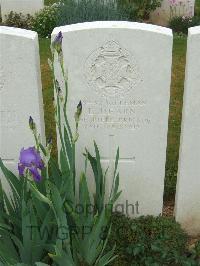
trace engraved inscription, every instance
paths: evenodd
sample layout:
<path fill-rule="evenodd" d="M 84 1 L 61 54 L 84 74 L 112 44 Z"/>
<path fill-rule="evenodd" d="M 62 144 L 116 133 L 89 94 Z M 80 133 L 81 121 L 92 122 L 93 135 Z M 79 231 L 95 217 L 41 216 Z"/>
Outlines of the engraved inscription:
<path fill-rule="evenodd" d="M 142 99 L 116 99 L 110 100 L 106 98 L 96 99 L 91 97 L 82 100 L 83 106 L 83 111 L 81 119 L 81 124 L 83 128 L 88 129 L 111 129 L 118 130 L 123 129 L 134 130 L 138 130 L 148 126 L 152 123 L 149 115 L 149 111 L 147 114 L 147 101 Z"/>
<path fill-rule="evenodd" d="M 139 69 L 137 64 L 132 54 L 125 49 L 121 47 L 119 43 L 115 41 L 109 41 L 101 47 L 95 51 L 87 58 L 84 69 L 85 69 L 85 77 L 91 89 L 96 91 L 99 95 L 107 97 L 118 96 L 126 96 L 129 92 L 134 90 L 137 86 L 140 80 Z"/>

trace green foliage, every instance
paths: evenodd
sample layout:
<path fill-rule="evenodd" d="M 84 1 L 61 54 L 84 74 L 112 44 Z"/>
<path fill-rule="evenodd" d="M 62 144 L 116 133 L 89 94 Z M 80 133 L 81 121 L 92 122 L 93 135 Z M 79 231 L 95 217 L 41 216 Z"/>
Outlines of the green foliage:
<path fill-rule="evenodd" d="M 34 20 L 32 22 L 32 30 L 36 31 L 39 35 L 41 37 L 50 37 L 53 30 L 57 25 L 57 22 L 58 10 L 57 6 L 48 6 L 46 7 L 40 11 L 34 16 Z"/>
<path fill-rule="evenodd" d="M 79 266 L 102 266 L 106 265 L 115 259 L 114 252 L 114 246 L 105 252 L 109 235 L 111 230 L 111 215 L 113 205 L 120 195 L 119 189 L 119 175 L 117 170 L 119 157 L 119 149 L 117 152 L 113 179 L 113 183 L 108 202 L 105 201 L 106 181 L 106 177 L 107 171 L 103 171 L 101 164 L 99 150 L 94 142 L 95 156 L 93 156 L 86 149 L 85 158 L 85 168 L 80 177 L 80 182 L 76 174 L 75 148 L 79 135 L 78 130 L 80 118 L 82 111 L 82 104 L 80 100 L 75 113 L 75 132 L 72 131 L 68 121 L 67 112 L 67 98 L 68 92 L 67 77 L 64 69 L 62 51 L 62 35 L 60 32 L 51 46 L 53 60 L 49 59 L 49 65 L 52 71 L 55 94 L 55 118 L 61 145 L 59 159 L 59 163 L 55 162 L 51 157 L 52 142 L 48 142 L 46 148 L 41 144 L 36 125 L 31 117 L 29 124 L 35 139 L 38 154 L 43 154 L 43 159 L 45 167 L 42 173 L 42 181 L 36 184 L 31 173 L 26 163 L 24 176 L 17 177 L 5 167 L 0 158 L 0 167 L 11 189 L 11 194 L 9 198 L 0 183 L 0 234 L 3 240 L 0 243 L 0 262 L 5 265 L 38 266 L 46 265 L 52 260 L 53 265 L 63 266 L 64 265 Z M 94 175 L 94 179 L 96 186 L 96 194 L 92 196 L 87 183 L 87 166 L 90 162 Z M 59 82 L 55 77 L 54 66 L 54 62 L 59 64 L 65 87 L 65 96 L 64 97 Z M 81 207 L 81 211 L 77 211 L 77 206 Z M 35 166 L 31 160 L 31 168 Z M 20 166 L 24 166 L 20 160 Z"/>
<path fill-rule="evenodd" d="M 44 0 L 44 4 L 47 6 L 48 5 L 49 6 L 55 3 L 59 2 L 59 0 Z"/>
<path fill-rule="evenodd" d="M 60 14 L 59 19 L 57 24 L 60 25 L 65 25 L 84 22 L 96 21 L 119 20 L 128 20 L 129 16 L 127 13 L 129 11 L 124 9 L 119 9 L 118 10 L 117 5 L 114 1 L 94 0 L 63 0 L 63 5 L 61 5 L 60 10 Z"/>
<path fill-rule="evenodd" d="M 156 9 L 160 4 L 160 0 L 142 0 L 144 1 L 136 0 L 115 0 L 111 1 L 99 0 L 62 0 L 61 2 L 56 2 L 52 5 L 47 6 L 36 14 L 34 17 L 29 15 L 25 16 L 21 14 L 12 12 L 9 14 L 5 22 L 5 25 L 28 29 L 36 31 L 40 37 L 50 37 L 52 32 L 55 27 L 63 25 L 67 25 L 77 23 L 95 21 L 104 21 L 113 20 L 117 21 L 124 20 L 129 20 L 140 21 L 148 19 L 151 11 Z M 50 2 L 53 3 L 54 1 Z"/>
<path fill-rule="evenodd" d="M 157 7 L 161 6 L 161 4 L 162 0 L 117 0 L 118 2 L 118 6 L 126 10 L 130 10 L 129 13 L 129 19 L 132 20 L 148 20 L 149 18 L 150 13 L 156 9 Z"/>
<path fill-rule="evenodd" d="M 138 219 L 129 219 L 119 214 L 115 214 L 112 219 L 113 226 L 112 227 L 112 232 L 109 241 L 109 245 L 116 243 L 116 252 L 119 256 L 113 264 L 115 266 L 123 265 L 124 266 L 136 265 L 141 266 L 148 265 L 188 265 L 186 264 L 177 264 L 181 261 L 193 261 L 185 256 L 187 236 L 177 223 L 172 218 L 158 217 L 155 218 L 151 216 L 136 218 Z M 194 263 L 189 265 L 195 265 Z"/>
<path fill-rule="evenodd" d="M 7 15 L 5 20 L 3 23 L 3 25 L 31 30 L 36 31 L 39 35 L 41 37 L 50 37 L 53 30 L 57 25 L 58 15 L 58 8 L 57 4 L 52 6 L 47 6 L 33 16 L 29 15 L 24 15 L 21 13 L 11 12 Z"/>
<path fill-rule="evenodd" d="M 31 30 L 32 29 L 33 17 L 34 16 L 28 15 L 23 15 L 22 13 L 18 13 L 11 11 L 7 16 L 6 14 L 6 18 L 3 24 L 7 26 L 20 28 L 27 29 Z"/>
<path fill-rule="evenodd" d="M 80 22 L 93 21 L 119 20 L 135 20 L 133 21 L 141 20 L 145 20 L 149 18 L 150 12 L 156 9 L 161 4 L 161 0 L 115 0 L 111 1 L 99 0 L 63 0 L 64 6 L 65 7 L 61 6 L 61 14 L 58 24 L 61 25 L 71 24 Z"/>
<path fill-rule="evenodd" d="M 29 182 L 27 179 L 22 177 L 19 179 L 14 175 L 5 167 L 0 158 L 0 167 L 7 181 L 11 188 L 12 196 L 6 194 L 0 183 L 0 233 L 1 237 L 0 246 L 0 262 L 4 263 L 4 265 L 14 265 L 18 263 L 25 263 L 22 265 L 33 265 L 37 262 L 45 261 L 46 248 L 51 246 L 51 242 L 46 235 L 41 239 L 40 232 L 36 229 L 47 227 L 50 229 L 52 224 L 51 221 L 52 217 L 48 207 L 44 206 L 34 195 L 30 193 Z"/>
<path fill-rule="evenodd" d="M 86 177 L 84 173 L 82 173 L 79 184 L 79 196 L 77 202 L 73 196 L 69 198 L 67 191 L 73 191 L 73 182 L 68 183 L 59 185 L 60 189 L 58 190 L 54 189 L 52 195 L 54 199 L 52 203 L 58 224 L 58 227 L 69 228 L 68 234 L 67 243 L 61 243 L 58 239 L 55 246 L 55 254 L 50 255 L 53 260 L 60 266 L 65 265 L 83 265 L 87 266 L 91 265 L 102 266 L 107 264 L 107 262 L 112 261 L 115 257 L 113 256 L 114 252 L 113 246 L 106 254 L 104 251 L 107 244 L 107 240 L 110 233 L 110 224 L 112 204 L 113 204 L 119 195 L 118 190 L 118 184 L 119 184 L 117 171 L 118 157 L 118 152 L 116 159 L 116 171 L 115 169 L 116 176 L 114 179 L 114 190 L 110 197 L 110 201 L 108 205 L 111 209 L 105 207 L 105 187 L 106 183 L 101 178 L 102 168 L 101 166 L 99 152 L 96 144 L 94 144 L 96 153 L 96 157 L 92 157 L 90 153 L 87 152 L 86 157 L 92 164 L 95 177 L 96 188 L 98 192 L 99 196 L 96 194 L 94 200 L 101 196 L 100 205 L 92 204 L 91 197 L 88 186 Z M 88 206 L 94 206 L 94 211 L 89 211 Z M 82 207 L 80 213 L 76 209 L 76 206 Z M 67 213 L 67 220 L 65 217 L 65 213 Z"/>
<path fill-rule="evenodd" d="M 200 241 L 198 241 L 194 246 L 193 245 L 191 249 L 190 247 L 190 255 L 189 253 L 191 260 L 192 260 L 198 263 L 194 266 L 198 265 L 199 266 L 200 264 Z"/>
<path fill-rule="evenodd" d="M 105 265 L 110 261 L 114 259 L 113 255 L 114 251 L 113 247 L 105 255 L 104 252 L 110 230 L 110 224 L 112 207 L 114 203 L 120 195 L 118 191 L 119 183 L 119 175 L 117 171 L 119 155 L 119 151 L 117 152 L 113 182 L 113 189 L 110 194 L 108 205 L 110 208 L 106 208 L 105 197 L 106 176 L 107 170 L 104 174 L 101 165 L 99 150 L 95 142 L 94 144 L 95 150 L 95 158 L 86 150 L 85 159 L 85 170 L 81 175 L 78 186 L 75 166 L 75 145 L 78 140 L 79 133 L 78 132 L 79 122 L 82 110 L 82 103 L 79 101 L 75 115 L 75 122 L 76 128 L 74 134 L 72 131 L 68 121 L 67 112 L 67 100 L 68 90 L 67 77 L 63 65 L 62 48 L 61 44 L 63 36 L 59 33 L 52 45 L 52 62 L 49 58 L 49 65 L 52 70 L 55 94 L 56 98 L 55 109 L 55 118 L 61 145 L 60 152 L 60 167 L 54 163 L 51 164 L 51 171 L 54 181 L 48 185 L 48 189 L 43 194 L 41 200 L 45 198 L 44 202 L 48 202 L 47 199 L 51 200 L 48 206 L 52 207 L 58 227 L 68 236 L 63 240 L 57 238 L 54 255 L 52 251 L 50 256 L 57 265 L 95 265 L 101 266 Z M 86 174 L 89 161 L 93 170 L 96 187 L 96 194 L 92 201 L 91 194 L 88 187 Z M 60 62 L 60 70 L 62 73 L 65 86 L 65 98 L 63 95 L 59 82 L 56 78 L 54 71 L 54 62 L 55 60 Z M 92 211 L 87 210 L 89 205 L 94 207 Z M 77 206 L 81 207 L 81 211 L 77 213 Z M 78 195 L 75 194 L 78 190 Z"/>
<path fill-rule="evenodd" d="M 58 7 L 59 6 L 55 5 L 53 6 L 48 6 L 44 7 L 41 11 L 37 12 L 34 16 L 28 15 L 23 15 L 22 13 L 10 12 L 10 14 L 6 16 L 6 20 L 3 23 L 4 25 L 14 27 L 22 28 L 30 30 L 36 31 L 40 37 L 50 37 L 53 30 L 57 25 L 59 11 L 58 13 Z"/>
<path fill-rule="evenodd" d="M 179 34 L 187 34 L 190 27 L 192 27 L 200 25 L 200 17 L 196 16 L 192 17 L 185 17 L 179 16 L 181 17 L 175 17 L 171 19 L 169 23 L 169 27 L 175 32 Z"/>

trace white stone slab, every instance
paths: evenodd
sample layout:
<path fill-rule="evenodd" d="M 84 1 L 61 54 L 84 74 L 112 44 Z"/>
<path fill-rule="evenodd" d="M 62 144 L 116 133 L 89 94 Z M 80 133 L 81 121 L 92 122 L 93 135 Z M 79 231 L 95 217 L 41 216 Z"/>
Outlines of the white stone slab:
<path fill-rule="evenodd" d="M 21 13 L 25 15 L 29 14 L 32 15 L 33 15 L 44 7 L 44 0 L 1 0 L 1 9 L 2 19 L 5 20 L 5 16 L 7 15 L 12 11 L 17 13 Z"/>
<path fill-rule="evenodd" d="M 114 159 L 117 147 L 120 146 L 120 187 L 123 193 L 119 201 L 126 209 L 126 201 L 136 206 L 139 202 L 139 215 L 148 214 L 157 215 L 162 213 L 167 137 L 172 55 L 172 33 L 169 29 L 151 25 L 126 22 L 94 22 L 73 25 L 56 28 L 53 33 L 52 38 L 61 30 L 63 34 L 63 47 L 65 66 L 68 70 L 69 78 L 69 105 L 68 114 L 72 125 L 74 126 L 74 112 L 80 99 L 83 104 L 83 112 L 80 127 L 80 137 L 77 149 L 77 169 L 79 173 L 84 169 L 84 160 L 82 154 L 86 146 L 93 153 L 93 139 L 98 143 L 105 171 L 108 166 L 113 169 Z M 111 187 L 112 180 L 109 175 L 107 188 Z"/>
<path fill-rule="evenodd" d="M 41 134 L 42 142 L 45 138 L 44 131 L 43 108 L 39 58 L 39 50 L 37 33 L 20 29 L 5 27 L 0 27 L 0 91 L 0 156 L 8 168 L 17 173 L 17 166 L 19 158 L 19 153 L 22 147 L 26 148 L 34 145 L 34 140 L 28 124 L 30 114 L 38 124 L 38 132 Z M 2 177 L 2 173 L 0 171 L 0 177 Z"/>
<path fill-rule="evenodd" d="M 186 229 L 189 234 L 200 234 L 200 27 L 195 27 L 188 30 L 189 31 L 187 57 L 186 78 L 185 83 L 184 102 L 182 124 L 182 131 L 179 161 L 179 167 L 177 187 L 176 198 L 176 220 L 181 223 L 184 229 Z"/>
<path fill-rule="evenodd" d="M 195 4 L 195 0 L 173 0 L 175 1 L 169 0 L 163 0 L 162 3 L 161 7 L 156 9 L 151 15 L 151 21 L 155 24 L 165 26 L 167 26 L 171 18 L 178 16 L 191 17 L 195 16 L 194 15 Z"/>

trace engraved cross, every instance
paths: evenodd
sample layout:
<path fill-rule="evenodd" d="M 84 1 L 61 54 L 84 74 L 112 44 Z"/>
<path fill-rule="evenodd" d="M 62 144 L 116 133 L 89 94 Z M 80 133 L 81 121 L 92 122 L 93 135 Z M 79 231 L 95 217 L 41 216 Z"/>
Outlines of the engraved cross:
<path fill-rule="evenodd" d="M 107 162 L 112 163 L 112 165 L 114 160 L 115 162 L 115 155 L 116 151 L 115 150 L 116 146 L 114 142 L 114 135 L 109 135 L 109 156 L 107 157 L 105 156 L 101 157 L 101 160 Z M 121 157 L 119 158 L 119 162 L 128 162 L 126 161 L 133 162 L 134 164 L 135 160 L 135 156 L 130 156 L 132 157 Z"/>
<path fill-rule="evenodd" d="M 16 161 L 13 159 L 7 159 L 1 158 L 4 164 L 5 163 L 12 163 Z"/>
<path fill-rule="evenodd" d="M 101 161 L 107 163 L 109 168 L 108 169 L 108 176 L 107 174 L 108 179 L 107 179 L 109 183 L 107 187 L 108 190 L 108 187 L 112 184 L 113 172 L 114 174 L 115 163 L 116 147 L 114 139 L 115 136 L 113 135 L 109 135 L 109 156 L 107 157 L 105 156 L 101 157 Z M 136 159 L 135 156 L 129 156 L 131 157 L 126 156 L 128 157 L 119 157 L 119 165 L 121 161 L 123 163 L 125 163 L 130 162 L 128 163 L 135 164 Z"/>

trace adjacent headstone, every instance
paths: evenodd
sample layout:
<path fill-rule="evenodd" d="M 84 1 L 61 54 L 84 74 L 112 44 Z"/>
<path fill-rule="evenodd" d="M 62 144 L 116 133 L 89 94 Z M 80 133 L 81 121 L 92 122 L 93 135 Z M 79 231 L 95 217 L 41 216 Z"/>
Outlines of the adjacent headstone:
<path fill-rule="evenodd" d="M 14 172 L 17 173 L 17 168 L 19 157 L 19 153 L 22 148 L 26 148 L 34 145 L 35 143 L 28 123 L 30 114 L 33 117 L 38 126 L 38 131 L 41 135 L 42 142 L 45 138 L 44 131 L 43 108 L 41 82 L 40 73 L 39 54 L 38 40 L 37 33 L 20 29 L 5 27 L 0 27 L 0 107 L 0 156 L 7 167 Z M 0 173 L 0 178 L 3 178 L 1 171 Z"/>
<path fill-rule="evenodd" d="M 52 35 L 53 40 L 58 32 L 62 31 L 64 37 L 63 42 L 64 63 L 68 73 L 69 96 L 68 103 L 68 115 L 70 122 L 74 129 L 74 114 L 77 104 L 81 99 L 83 106 L 83 111 L 80 126 L 80 136 L 77 146 L 77 173 L 84 169 L 84 160 L 83 153 L 86 146 L 89 151 L 93 153 L 93 140 L 98 143 L 104 170 L 109 166 L 113 169 L 115 155 L 118 145 L 120 149 L 120 158 L 119 162 L 120 178 L 120 188 L 123 192 L 119 201 L 122 205 L 118 205 L 118 211 L 123 211 L 132 216 L 152 214 L 150 215 L 158 215 L 162 212 L 166 154 L 170 89 L 172 54 L 172 34 L 171 29 L 145 24 L 126 22 L 93 22 L 60 27 L 55 29 Z M 111 188 L 111 174 L 108 175 L 107 188 Z M 89 183 L 93 183 L 91 174 Z"/>
<path fill-rule="evenodd" d="M 163 26 L 167 26 L 169 23 L 170 19 L 179 16 L 183 17 L 183 19 L 187 17 L 193 17 L 194 15 L 195 4 L 195 0 L 163 0 L 160 8 L 158 8 L 153 12 L 152 13 L 150 17 L 151 17 L 151 21 L 155 24 Z"/>
<path fill-rule="evenodd" d="M 1 0 L 0 5 L 1 3 L 1 11 L 2 19 L 5 20 L 5 16 L 9 14 L 12 11 L 18 13 L 23 13 L 21 14 L 26 15 L 28 14 L 33 15 L 37 12 L 44 8 L 44 0 Z"/>
<path fill-rule="evenodd" d="M 186 76 L 184 98 L 184 102 L 182 124 L 182 131 L 179 162 L 179 167 L 177 188 L 176 197 L 176 220 L 181 223 L 184 229 L 186 229 L 189 234 L 200 234 L 200 27 L 196 27 L 189 29 L 188 46 L 187 57 Z"/>

